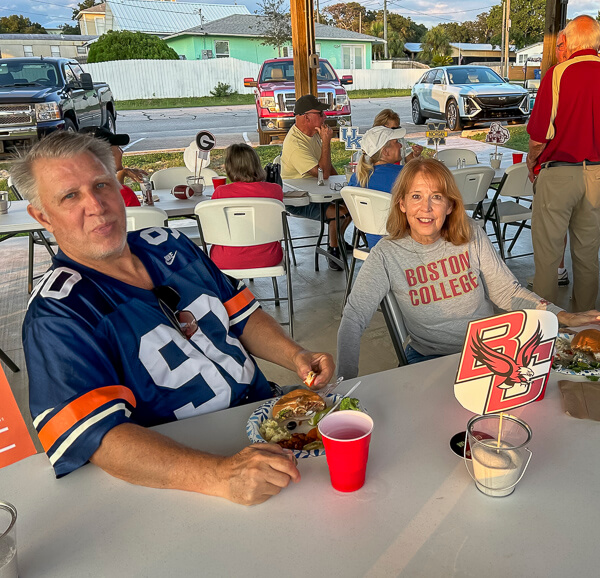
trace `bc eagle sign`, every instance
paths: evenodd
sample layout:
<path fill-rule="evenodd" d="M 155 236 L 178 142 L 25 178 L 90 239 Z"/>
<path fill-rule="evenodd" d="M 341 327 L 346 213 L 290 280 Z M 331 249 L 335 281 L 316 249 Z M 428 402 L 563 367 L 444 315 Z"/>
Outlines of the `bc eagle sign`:
<path fill-rule="evenodd" d="M 520 310 L 471 322 L 468 328 L 454 387 L 455 396 L 464 408 L 477 414 L 504 412 L 543 398 L 553 356 L 554 343 L 558 332 L 558 319 L 552 312 L 538 310 Z"/>

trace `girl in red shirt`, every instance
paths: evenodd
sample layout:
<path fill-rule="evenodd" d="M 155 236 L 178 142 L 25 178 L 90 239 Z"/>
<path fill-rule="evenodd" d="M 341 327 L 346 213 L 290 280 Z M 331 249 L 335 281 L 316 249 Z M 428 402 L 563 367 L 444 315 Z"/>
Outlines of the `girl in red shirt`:
<path fill-rule="evenodd" d="M 283 201 L 283 190 L 278 184 L 264 182 L 266 175 L 261 165 L 260 160 L 253 148 L 245 144 L 233 144 L 226 149 L 225 158 L 225 169 L 231 184 L 218 186 L 211 199 L 259 197 L 257 198 L 270 198 Z M 279 241 L 261 245 L 246 247 L 228 247 L 213 245 L 210 251 L 210 256 L 214 263 L 221 269 L 239 269 L 269 267 L 279 265 L 284 257 Z"/>

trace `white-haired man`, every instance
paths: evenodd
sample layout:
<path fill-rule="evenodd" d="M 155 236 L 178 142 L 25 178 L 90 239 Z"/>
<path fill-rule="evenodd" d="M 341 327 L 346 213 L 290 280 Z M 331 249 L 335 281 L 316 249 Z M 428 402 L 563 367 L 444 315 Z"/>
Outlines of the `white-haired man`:
<path fill-rule="evenodd" d="M 598 139 L 600 128 L 600 23 L 588 16 L 580 16 L 568 23 L 564 30 L 564 46 L 557 45 L 557 50 L 566 50 L 566 60 L 549 69 L 541 82 L 532 114 L 527 127 L 530 138 L 527 162 L 535 192 L 532 217 L 532 237 L 534 252 L 535 272 L 533 291 L 553 303 L 557 297 L 557 271 L 564 248 L 565 234 L 569 231 L 573 269 L 573 311 L 582 311 L 595 308 L 598 291 L 600 235 L 600 145 Z"/>
<path fill-rule="evenodd" d="M 55 236 L 60 249 L 50 269 L 35 289 L 23 326 L 23 340 L 30 381 L 30 407 L 39 438 L 59 478 L 89 461 L 113 475 L 139 485 L 195 491 L 246 504 L 260 503 L 300 477 L 292 457 L 273 444 L 250 445 L 231 457 L 219 457 L 184 447 L 146 427 L 271 397 L 271 387 L 251 356 L 261 357 L 296 371 L 302 379 L 312 370 L 318 373 L 317 388 L 325 385 L 333 373 L 333 359 L 327 354 L 308 352 L 287 337 L 276 322 L 261 309 L 247 287 L 223 275 L 201 251 L 177 232 L 159 227 L 126 234 L 125 208 L 115 173 L 114 159 L 108 143 L 80 134 L 57 132 L 39 142 L 10 168 L 14 183 L 30 203 L 28 212 Z"/>

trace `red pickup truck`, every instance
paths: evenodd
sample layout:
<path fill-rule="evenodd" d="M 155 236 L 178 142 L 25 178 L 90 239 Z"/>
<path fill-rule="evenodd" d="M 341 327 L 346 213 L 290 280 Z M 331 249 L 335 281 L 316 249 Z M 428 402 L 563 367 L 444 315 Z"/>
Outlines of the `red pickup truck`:
<path fill-rule="evenodd" d="M 295 92 L 293 58 L 279 58 L 265 61 L 259 72 L 258 79 L 244 78 L 244 87 L 255 87 L 256 109 L 257 108 L 259 141 L 261 145 L 269 144 L 272 138 L 283 138 L 294 123 L 293 111 L 296 99 Z M 350 101 L 344 86 L 353 83 L 352 75 L 343 76 L 340 80 L 328 60 L 320 59 L 317 74 L 318 99 L 330 107 L 325 113 L 327 123 L 334 131 L 334 136 L 339 136 L 339 126 L 351 125 Z"/>

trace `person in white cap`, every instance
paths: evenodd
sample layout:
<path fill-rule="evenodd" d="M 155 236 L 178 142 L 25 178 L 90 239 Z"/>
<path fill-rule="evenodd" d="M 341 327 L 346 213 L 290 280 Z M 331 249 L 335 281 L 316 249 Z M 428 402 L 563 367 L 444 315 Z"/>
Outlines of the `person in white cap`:
<path fill-rule="evenodd" d="M 356 172 L 349 181 L 349 186 L 356 186 L 386 192 L 391 194 L 392 188 L 403 166 L 398 164 L 401 158 L 402 145 L 399 140 L 405 136 L 406 132 L 404 128 L 393 129 L 382 126 L 377 126 L 368 130 L 362 138 L 361 143 L 362 152 L 358 162 Z M 381 235 L 366 235 L 369 246 L 372 247 L 381 239 Z"/>

